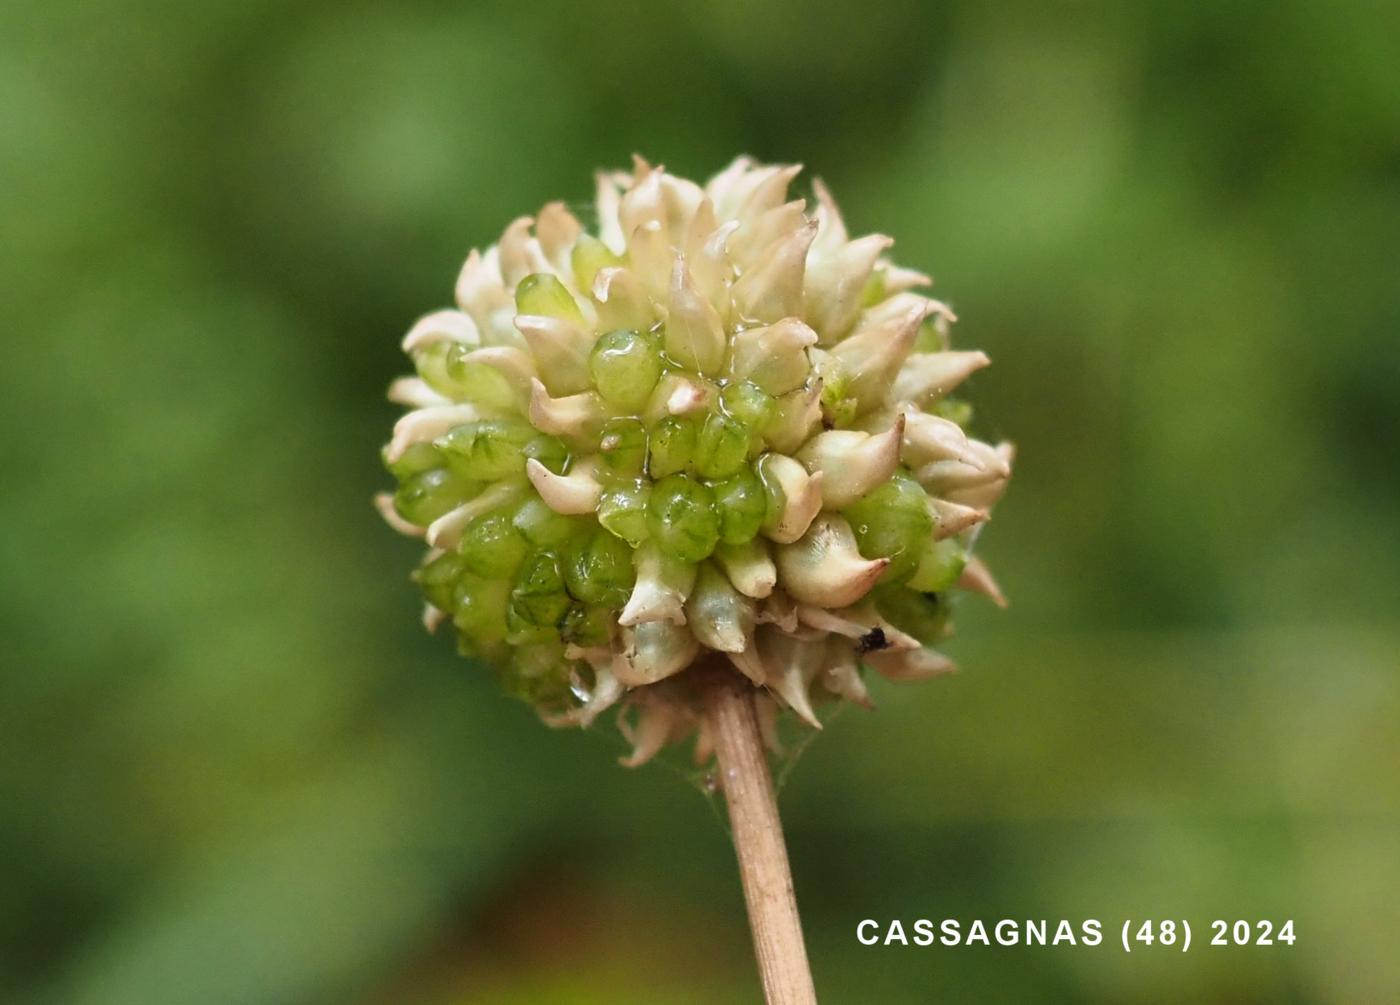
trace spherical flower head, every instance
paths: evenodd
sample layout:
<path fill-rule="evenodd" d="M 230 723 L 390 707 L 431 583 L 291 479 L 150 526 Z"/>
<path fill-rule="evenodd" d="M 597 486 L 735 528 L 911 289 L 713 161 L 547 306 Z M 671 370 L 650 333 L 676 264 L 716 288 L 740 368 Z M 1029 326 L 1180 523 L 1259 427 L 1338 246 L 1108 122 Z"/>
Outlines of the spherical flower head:
<path fill-rule="evenodd" d="M 593 233 L 558 201 L 511 223 L 494 246 L 469 256 L 455 288 L 458 307 L 422 317 L 402 342 L 418 374 L 395 381 L 389 397 L 407 407 L 382 455 L 399 489 L 376 500 L 388 523 L 429 546 L 415 577 L 425 597 L 428 629 L 451 622 L 463 653 L 497 667 L 506 689 L 534 704 L 551 725 L 585 725 L 618 704 L 635 765 L 699 730 L 697 757 L 709 755 L 688 667 L 723 661 L 751 679 L 769 743 L 777 746 L 776 719 L 788 712 L 816 727 L 822 706 L 843 700 L 868 705 L 864 667 L 901 682 L 946 673 L 953 664 L 931 647 L 948 634 L 950 599 L 956 589 L 1001 595 L 970 544 L 1009 480 L 1012 450 L 967 437 L 970 408 L 949 395 L 989 361 L 982 352 L 949 349 L 950 309 L 920 292 L 931 280 L 889 261 L 890 237 L 850 237 L 834 201 L 817 181 L 814 207 L 787 194 L 799 167 L 761 165 L 743 156 L 702 186 L 637 160 L 633 173 L 599 173 Z"/>

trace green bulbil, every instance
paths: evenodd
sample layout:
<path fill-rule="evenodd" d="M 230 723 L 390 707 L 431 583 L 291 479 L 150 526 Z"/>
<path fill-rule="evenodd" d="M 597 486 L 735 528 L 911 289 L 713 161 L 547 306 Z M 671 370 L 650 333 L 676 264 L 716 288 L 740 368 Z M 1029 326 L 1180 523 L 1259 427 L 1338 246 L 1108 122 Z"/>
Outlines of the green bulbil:
<path fill-rule="evenodd" d="M 648 334 L 623 330 L 605 333 L 596 342 L 589 356 L 589 370 L 598 393 L 607 401 L 620 408 L 634 412 L 639 411 L 646 403 L 662 373 L 662 359 L 655 338 Z"/>
<path fill-rule="evenodd" d="M 443 392 L 454 398 L 471 402 L 492 409 L 512 409 L 518 402 L 519 395 L 507 377 L 495 368 L 471 361 L 466 358 L 473 350 L 472 346 L 454 344 L 447 352 L 444 369 L 451 386 Z"/>
<path fill-rule="evenodd" d="M 720 540 L 727 544 L 740 544 L 751 540 L 759 531 L 767 514 L 768 497 L 761 479 L 752 468 L 745 468 L 736 474 L 711 486 L 720 518 Z"/>
<path fill-rule="evenodd" d="M 611 639 L 611 627 L 614 622 L 615 614 L 611 608 L 585 605 L 580 603 L 571 607 L 559 629 L 561 640 L 586 648 L 607 645 Z"/>
<path fill-rule="evenodd" d="M 399 515 L 411 523 L 425 527 L 475 494 L 477 486 L 453 471 L 445 468 L 434 468 L 412 475 L 403 482 L 394 496 L 394 506 Z"/>
<path fill-rule="evenodd" d="M 566 468 L 570 457 L 568 447 L 558 438 L 548 434 L 538 434 L 525 444 L 522 453 L 525 458 L 537 460 L 548 469 L 557 474 L 562 474 Z"/>
<path fill-rule="evenodd" d="M 926 494 L 921 486 L 906 472 L 897 471 L 888 482 L 879 486 L 850 506 L 843 513 L 855 535 L 861 554 L 868 558 L 890 557 L 891 562 L 883 578 L 885 582 L 902 582 L 910 577 L 917 567 L 934 529 L 933 520 L 928 511 Z"/>
<path fill-rule="evenodd" d="M 571 252 L 571 263 L 577 288 L 585 292 L 592 289 L 598 272 L 605 268 L 621 266 L 622 262 L 602 241 L 585 231 L 579 237 Z"/>
<path fill-rule="evenodd" d="M 508 665 L 499 671 L 502 687 L 507 693 L 537 705 L 552 705 L 561 702 L 567 697 L 569 682 L 569 663 L 564 654 L 564 645 L 556 638 L 525 644 L 514 650 Z"/>
<path fill-rule="evenodd" d="M 528 606 L 518 601 L 512 595 L 508 597 L 504 620 L 506 643 L 511 647 L 544 642 L 550 642 L 558 639 L 558 629 L 553 625 L 538 626 L 529 620 Z"/>
<path fill-rule="evenodd" d="M 458 656 L 479 661 L 493 667 L 498 667 L 509 661 L 511 652 L 508 641 L 504 640 L 488 643 L 478 643 L 469 636 L 461 632 L 456 632 L 456 639 Z"/>
<path fill-rule="evenodd" d="M 460 557 L 451 553 L 444 553 L 416 569 L 412 577 L 422 591 L 426 600 L 435 607 L 444 612 L 451 611 L 453 606 L 453 590 L 466 565 Z"/>
<path fill-rule="evenodd" d="M 647 450 L 647 433 L 641 421 L 634 417 L 615 417 L 607 421 L 602 428 L 600 440 L 600 458 L 607 471 L 613 475 L 633 477 L 641 474 L 645 466 Z"/>
<path fill-rule="evenodd" d="M 541 628 L 554 628 L 560 623 L 572 602 L 567 593 L 557 557 L 553 552 L 539 552 L 525 562 L 510 592 L 510 606 L 525 623 Z"/>
<path fill-rule="evenodd" d="M 749 432 L 742 424 L 721 414 L 711 412 L 706 418 L 697 437 L 694 462 L 695 471 L 702 477 L 712 479 L 725 478 L 740 470 L 745 464 L 749 448 Z"/>
<path fill-rule="evenodd" d="M 921 323 L 918 335 L 916 337 L 914 348 L 915 352 L 938 352 L 947 349 L 945 337 L 937 328 L 934 318 L 927 318 Z"/>
<path fill-rule="evenodd" d="M 412 356 L 415 369 L 421 379 L 440 394 L 451 397 L 459 393 L 460 389 L 448 367 L 449 352 L 457 344 L 450 341 L 441 340 L 428 343 L 415 350 Z"/>
<path fill-rule="evenodd" d="M 719 539 L 720 521 L 713 494 L 708 487 L 681 474 L 672 474 L 655 484 L 648 508 L 647 522 L 650 535 L 666 555 L 685 562 L 697 562 L 710 555 Z"/>
<path fill-rule="evenodd" d="M 746 456 L 753 459 L 763 451 L 764 444 L 763 435 L 778 413 L 778 400 L 751 381 L 739 381 L 726 387 L 720 393 L 720 408 L 724 414 L 742 426 L 749 443 Z"/>
<path fill-rule="evenodd" d="M 648 473 L 654 481 L 688 469 L 695 462 L 700 423 L 691 417 L 670 415 L 653 425 L 649 441 Z"/>
<path fill-rule="evenodd" d="M 473 421 L 453 428 L 433 442 L 446 458 L 448 466 L 464 477 L 481 481 L 495 481 L 523 473 L 525 462 L 525 446 L 537 438 L 537 433 L 529 424 L 519 420 L 494 419 Z"/>
<path fill-rule="evenodd" d="M 966 429 L 973 419 L 973 407 L 968 401 L 952 398 L 943 398 L 935 404 L 931 410 L 933 414 L 953 422 Z"/>
<path fill-rule="evenodd" d="M 750 381 L 739 381 L 726 386 L 720 394 L 720 403 L 724 413 L 743 425 L 753 437 L 757 438 L 776 413 L 777 400 Z"/>
<path fill-rule="evenodd" d="M 886 299 L 887 294 L 884 268 L 878 268 L 873 270 L 862 291 L 861 300 L 862 308 L 871 307 Z"/>
<path fill-rule="evenodd" d="M 909 588 L 927 592 L 945 591 L 955 584 L 961 575 L 967 562 L 967 552 L 956 538 L 947 538 L 941 541 L 931 542 L 922 550 L 917 567 L 908 583 Z"/>
<path fill-rule="evenodd" d="M 822 410 L 830 423 L 836 427 L 849 426 L 856 416 L 859 404 L 858 400 L 851 396 L 851 381 L 835 358 L 829 357 L 822 371 L 823 383 L 821 393 Z"/>
<path fill-rule="evenodd" d="M 532 496 L 520 505 L 511 522 L 530 544 L 541 549 L 549 549 L 558 547 L 583 530 L 586 524 L 580 519 L 559 514 L 554 511 L 537 496 Z"/>
<path fill-rule="evenodd" d="M 505 613 L 509 587 L 506 582 L 476 575 L 473 571 L 466 571 L 460 576 L 453 593 L 452 615 L 454 627 L 477 648 L 506 641 Z"/>
<path fill-rule="evenodd" d="M 518 652 L 514 663 L 517 671 L 530 678 L 537 680 L 555 680 L 566 679 L 569 663 L 564 653 L 564 644 L 558 641 L 550 643 L 524 647 Z"/>
<path fill-rule="evenodd" d="M 536 273 L 527 276 L 518 283 L 516 290 L 517 312 L 522 315 L 544 316 L 562 319 L 583 326 L 585 322 L 580 310 L 572 295 L 557 277 L 548 273 Z"/>
<path fill-rule="evenodd" d="M 763 525 L 771 525 L 779 519 L 786 505 L 786 495 L 778 479 L 770 473 L 766 455 L 760 458 L 754 468 L 758 475 L 764 491 L 765 504 L 763 520 Z"/>
<path fill-rule="evenodd" d="M 617 537 L 600 527 L 593 534 L 577 538 L 569 544 L 564 552 L 562 563 L 565 586 L 573 597 L 586 603 L 611 608 L 620 608 L 626 603 L 635 579 L 631 548 Z"/>
<path fill-rule="evenodd" d="M 597 511 L 597 517 L 600 524 L 611 533 L 635 547 L 648 537 L 647 512 L 651 488 L 649 483 L 641 478 L 613 484 L 603 490 Z"/>
<path fill-rule="evenodd" d="M 386 469 L 401 482 L 414 475 L 427 470 L 444 466 L 445 460 L 443 456 L 432 443 L 420 441 L 410 444 L 396 461 L 384 461 Z"/>
<path fill-rule="evenodd" d="M 902 586 L 881 587 L 875 592 L 876 605 L 881 615 L 897 628 L 913 636 L 925 645 L 933 646 L 943 639 L 949 616 L 949 605 L 946 597 L 939 594 L 921 592 Z"/>
<path fill-rule="evenodd" d="M 507 579 L 515 573 L 529 550 L 529 545 L 513 524 L 509 514 L 495 511 L 476 518 L 465 529 L 458 550 L 468 569 L 480 576 L 496 579 Z"/>

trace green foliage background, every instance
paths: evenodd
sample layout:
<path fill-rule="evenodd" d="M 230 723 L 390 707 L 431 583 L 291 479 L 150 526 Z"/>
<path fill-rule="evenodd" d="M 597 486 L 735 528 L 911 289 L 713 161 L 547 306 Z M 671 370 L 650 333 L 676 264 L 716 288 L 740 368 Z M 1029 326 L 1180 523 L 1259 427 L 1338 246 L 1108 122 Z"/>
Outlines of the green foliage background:
<path fill-rule="evenodd" d="M 1004 1001 L 1376 1002 L 1400 998 L 1400 614 L 1400 18 L 1386 2 L 876 3 L 511 4 L 7 0 L 0 8 L 0 216 L 4 221 L 0 533 L 0 1000 L 43 1004 L 702 1002 L 752 1000 L 754 976 L 727 839 L 706 802 L 661 767 L 625 774 L 611 737 L 551 733 L 420 627 L 407 571 L 416 549 L 382 527 L 368 504 L 393 411 L 382 390 L 404 366 L 396 341 L 418 314 L 446 302 L 461 258 L 547 198 L 589 199 L 591 170 L 642 152 L 680 172 L 705 176 L 738 152 L 805 163 L 832 184 L 854 229 L 894 233 L 901 262 L 932 271 L 962 317 L 956 338 L 997 361 L 975 384 L 982 433 L 1019 442 L 1020 472 L 983 544 L 1014 605 L 962 609 L 956 679 L 918 687 L 877 686 L 878 714 L 847 713 L 804 756 L 782 798 L 818 984 L 827 1002 Z M 1194 951 L 860 948 L 860 918 L 948 917 L 1186 918 L 1199 928 Z M 1296 919 L 1296 947 L 1222 950 L 1199 945 L 1211 917 Z"/>

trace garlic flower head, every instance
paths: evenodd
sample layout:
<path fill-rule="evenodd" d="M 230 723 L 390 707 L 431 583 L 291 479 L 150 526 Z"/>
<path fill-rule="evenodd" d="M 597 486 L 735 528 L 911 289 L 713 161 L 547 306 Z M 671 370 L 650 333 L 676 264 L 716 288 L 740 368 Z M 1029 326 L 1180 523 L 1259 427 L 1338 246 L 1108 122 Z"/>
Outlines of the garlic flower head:
<path fill-rule="evenodd" d="M 840 700 L 869 704 L 863 668 L 899 681 L 951 671 L 950 660 L 930 648 L 947 634 L 950 594 L 962 588 L 1002 599 L 986 567 L 970 555 L 971 541 L 1009 480 L 1012 449 L 968 438 L 969 406 L 948 396 L 989 359 L 948 347 L 951 310 L 919 292 L 930 280 L 887 259 L 892 239 L 877 234 L 852 239 L 831 196 L 817 181 L 814 205 L 787 195 L 797 167 L 760 165 L 743 156 L 702 186 L 637 159 L 632 173 L 599 173 L 593 232 L 558 201 L 510 224 L 493 247 L 469 255 L 456 286 L 457 308 L 426 314 L 403 340 L 417 374 L 394 382 L 389 397 L 407 407 L 382 455 L 400 486 L 375 501 L 393 528 L 426 541 L 427 551 L 414 576 L 426 599 L 425 625 L 453 624 L 462 652 L 496 667 L 507 689 L 534 704 L 551 725 L 586 725 L 615 705 L 636 765 L 698 731 L 697 758 L 710 750 L 685 669 L 699 662 L 727 661 L 751 680 L 770 744 L 777 745 L 775 721 L 789 712 L 816 728 L 821 707 Z"/>

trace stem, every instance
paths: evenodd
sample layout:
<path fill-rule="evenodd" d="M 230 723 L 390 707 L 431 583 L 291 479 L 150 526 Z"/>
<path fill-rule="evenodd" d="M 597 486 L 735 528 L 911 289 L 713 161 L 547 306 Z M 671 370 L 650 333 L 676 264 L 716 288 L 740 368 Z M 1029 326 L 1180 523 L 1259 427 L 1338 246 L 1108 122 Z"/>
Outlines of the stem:
<path fill-rule="evenodd" d="M 768 1005 L 816 1005 L 815 991 L 807 959 L 775 793 L 754 707 L 752 686 L 733 670 L 715 668 L 706 684 L 706 714 L 719 766 L 720 784 L 724 793 L 746 901 L 757 961 Z"/>

